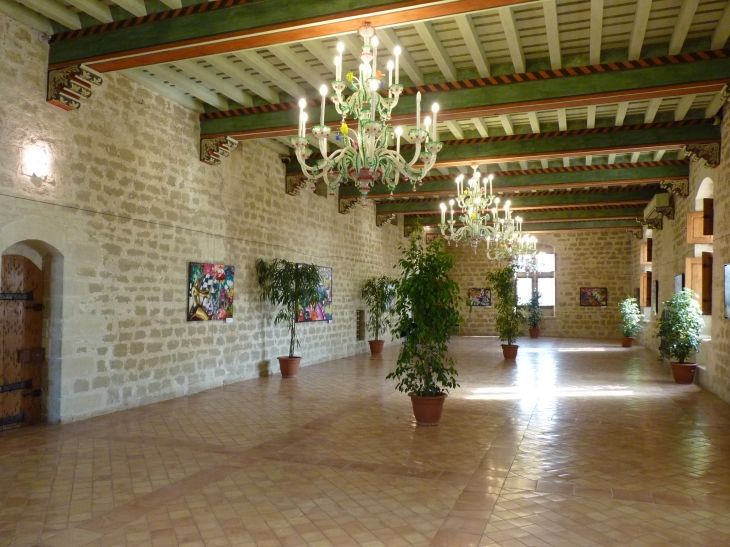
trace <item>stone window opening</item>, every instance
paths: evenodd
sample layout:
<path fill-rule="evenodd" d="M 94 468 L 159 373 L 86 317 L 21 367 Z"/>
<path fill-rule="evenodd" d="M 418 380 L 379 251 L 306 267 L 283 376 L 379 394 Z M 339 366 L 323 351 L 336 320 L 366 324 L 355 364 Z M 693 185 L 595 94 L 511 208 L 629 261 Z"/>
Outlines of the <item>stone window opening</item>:
<path fill-rule="evenodd" d="M 517 280 L 518 304 L 526 304 L 532 296 L 533 291 L 537 290 L 541 295 L 541 307 L 544 317 L 554 317 L 556 304 L 556 285 L 555 281 L 556 261 L 556 257 L 554 247 L 544 244 L 538 244 L 537 263 L 537 271 L 533 272 L 528 272 L 521 268 L 517 273 Z"/>

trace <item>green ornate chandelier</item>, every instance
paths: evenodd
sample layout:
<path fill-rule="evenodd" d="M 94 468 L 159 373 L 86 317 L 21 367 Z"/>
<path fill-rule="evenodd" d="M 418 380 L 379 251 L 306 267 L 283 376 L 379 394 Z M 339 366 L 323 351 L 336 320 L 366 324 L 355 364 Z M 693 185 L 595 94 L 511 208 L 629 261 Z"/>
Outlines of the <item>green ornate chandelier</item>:
<path fill-rule="evenodd" d="M 433 119 L 426 115 L 422 125 L 420 108 L 421 94 L 417 94 L 416 128 L 407 134 L 415 146 L 413 157 L 409 162 L 401 155 L 402 127 L 393 128 L 389 122 L 404 88 L 399 82 L 399 63 L 400 47 L 394 48 L 395 60 L 387 62 L 388 88 L 383 90 L 383 74 L 377 67 L 377 50 L 378 40 L 373 27 L 366 23 L 357 30 L 364 42 L 360 56 L 361 63 L 357 75 L 350 71 L 342 80 L 342 54 L 345 46 L 340 42 L 337 46 L 338 55 L 335 59 L 336 79 L 332 84 L 333 93 L 329 96 L 342 118 L 338 136 L 344 146 L 329 152 L 327 143 L 332 129 L 325 125 L 325 105 L 328 88 L 322 85 L 320 92 L 322 97 L 319 124 L 312 127 L 312 135 L 316 139 L 321 157 L 311 166 L 305 162 L 313 155 L 306 134 L 307 112 L 304 98 L 299 101 L 300 115 L 298 136 L 290 138 L 297 158 L 308 181 L 313 183 L 321 178 L 333 192 L 340 183 L 355 182 L 364 201 L 374 184 L 381 183 L 393 191 L 401 178 L 415 187 L 432 168 L 443 145 L 438 139 L 437 122 L 438 104 L 434 103 L 431 108 Z M 353 93 L 347 97 L 342 94 L 348 89 Z"/>

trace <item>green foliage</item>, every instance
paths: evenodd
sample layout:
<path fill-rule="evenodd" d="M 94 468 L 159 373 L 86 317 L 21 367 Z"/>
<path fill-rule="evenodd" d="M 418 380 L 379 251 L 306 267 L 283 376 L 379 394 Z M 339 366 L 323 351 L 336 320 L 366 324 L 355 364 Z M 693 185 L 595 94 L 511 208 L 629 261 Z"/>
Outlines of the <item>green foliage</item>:
<path fill-rule="evenodd" d="M 537 290 L 533 290 L 532 296 L 527 304 L 523 306 L 524 310 L 527 312 L 526 321 L 530 329 L 538 329 L 542 320 L 542 310 L 540 307 L 540 301 L 541 295 Z"/>
<path fill-rule="evenodd" d="M 379 334 L 391 327 L 391 318 L 393 310 L 389 309 L 390 301 L 395 297 L 397 280 L 384 275 L 379 277 L 373 277 L 366 280 L 362 288 L 361 295 L 366 305 L 368 312 L 367 326 L 370 332 L 374 334 L 375 340 L 379 340 Z"/>
<path fill-rule="evenodd" d="M 695 294 L 691 289 L 686 288 L 681 292 L 676 294 L 668 301 L 664 303 L 664 308 L 659 320 L 658 337 L 664 339 L 665 345 L 665 356 L 678 358 L 679 363 L 684 363 L 691 353 L 699 348 L 700 342 L 700 335 L 703 325 L 701 310 Z"/>
<path fill-rule="evenodd" d="M 317 303 L 323 301 L 323 295 L 319 294 L 318 287 L 322 281 L 317 267 L 313 265 L 299 264 L 281 259 L 274 259 L 268 262 L 257 258 L 255 266 L 258 282 L 261 289 L 261 299 L 281 308 L 275 318 L 275 324 L 285 324 L 290 333 L 289 357 L 294 357 L 294 347 L 299 345 L 296 332 L 296 327 L 299 308 L 301 302 Z"/>
<path fill-rule="evenodd" d="M 423 232 L 419 227 L 413 235 L 409 247 L 401 246 L 402 257 L 397 264 L 402 272 L 397 285 L 395 310 L 396 324 L 393 329 L 394 336 L 407 332 L 395 369 L 386 378 L 399 380 L 396 389 L 402 392 L 412 393 L 419 396 L 435 396 L 457 387 L 456 378 L 457 374 L 453 357 L 448 356 L 448 340 L 461 320 L 459 309 L 459 286 L 447 275 L 454 262 L 453 256 L 442 250 L 443 240 L 439 238 L 426 246 L 423 240 Z"/>
<path fill-rule="evenodd" d="M 517 267 L 514 262 L 510 262 L 502 269 L 488 273 L 486 277 L 487 282 L 491 283 L 497 298 L 495 306 L 496 310 L 496 319 L 495 326 L 501 341 L 512 346 L 521 333 L 526 320 L 519 307 L 515 280 Z"/>
<path fill-rule="evenodd" d="M 623 337 L 632 338 L 643 331 L 643 325 L 641 324 L 642 314 L 638 305 L 638 300 L 634 297 L 628 296 L 618 304 L 621 316 L 621 320 L 620 331 Z"/>

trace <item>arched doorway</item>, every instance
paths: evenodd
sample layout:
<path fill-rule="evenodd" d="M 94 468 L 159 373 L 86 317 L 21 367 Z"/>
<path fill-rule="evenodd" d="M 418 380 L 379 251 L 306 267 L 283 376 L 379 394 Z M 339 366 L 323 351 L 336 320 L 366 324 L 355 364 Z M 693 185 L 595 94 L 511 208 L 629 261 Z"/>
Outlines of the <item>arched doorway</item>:
<path fill-rule="evenodd" d="M 11 245 L 2 252 L 0 271 L 0 431 L 41 422 L 57 422 L 60 418 L 60 328 L 62 274 L 63 260 L 61 254 L 53 247 L 41 241 L 27 240 Z"/>

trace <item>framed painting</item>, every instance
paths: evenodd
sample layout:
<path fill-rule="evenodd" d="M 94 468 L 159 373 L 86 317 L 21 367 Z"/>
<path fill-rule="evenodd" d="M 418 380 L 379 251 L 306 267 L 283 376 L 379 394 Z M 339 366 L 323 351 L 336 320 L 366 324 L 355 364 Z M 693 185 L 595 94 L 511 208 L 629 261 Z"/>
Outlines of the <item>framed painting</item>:
<path fill-rule="evenodd" d="M 234 289 L 234 281 L 235 267 L 230 265 L 190 262 L 189 267 L 189 288 L 187 321 L 217 321 L 233 319 Z"/>
<path fill-rule="evenodd" d="M 726 264 L 724 267 L 724 316 L 726 319 L 730 319 L 730 264 Z"/>
<path fill-rule="evenodd" d="M 491 289 L 485 288 L 468 288 L 468 298 L 471 306 L 490 307 L 492 306 Z"/>
<path fill-rule="evenodd" d="M 580 287 L 580 306 L 595 307 L 603 307 L 608 306 L 608 289 L 604 287 L 603 288 L 587 287 Z"/>
<path fill-rule="evenodd" d="M 332 301 L 333 275 L 331 267 L 325 267 L 317 266 L 321 279 L 318 289 L 320 296 L 324 297 L 322 302 L 313 304 L 306 302 L 301 302 L 299 308 L 297 323 L 309 322 L 332 321 Z"/>
<path fill-rule="evenodd" d="M 681 293 L 685 286 L 684 273 L 683 273 L 676 275 L 674 281 L 674 293 L 676 294 Z"/>

